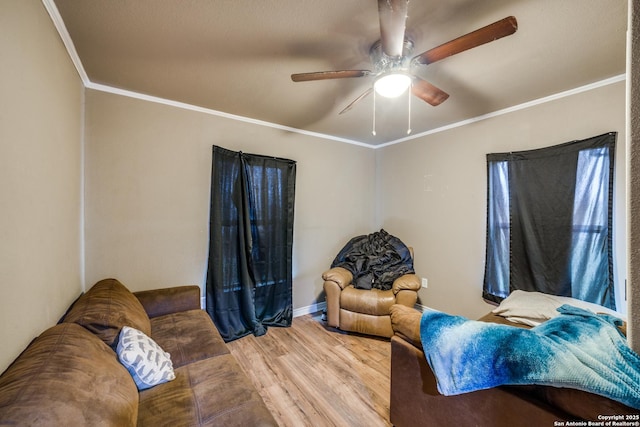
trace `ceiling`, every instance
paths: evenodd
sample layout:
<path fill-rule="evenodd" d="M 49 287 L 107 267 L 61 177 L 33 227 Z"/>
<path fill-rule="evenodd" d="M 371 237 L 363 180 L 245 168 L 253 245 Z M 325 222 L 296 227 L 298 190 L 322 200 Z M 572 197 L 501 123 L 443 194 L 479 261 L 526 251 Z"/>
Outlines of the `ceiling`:
<path fill-rule="evenodd" d="M 338 113 L 372 85 L 373 77 L 367 77 L 294 83 L 289 76 L 294 73 L 351 69 L 372 69 L 368 54 L 371 45 L 381 37 L 376 0 L 53 0 L 90 82 L 178 102 L 285 127 L 374 146 L 407 137 L 409 96 L 391 99 L 376 96 L 376 135 L 372 135 L 374 96 L 364 98 L 345 114 Z M 414 55 L 513 14 L 519 23 L 515 34 L 416 69 L 418 75 L 447 92 L 451 97 L 436 108 L 413 96 L 410 103 L 412 136 L 552 95 L 621 76 L 625 73 L 627 0 L 410 0 L 405 34 L 414 42 Z"/>

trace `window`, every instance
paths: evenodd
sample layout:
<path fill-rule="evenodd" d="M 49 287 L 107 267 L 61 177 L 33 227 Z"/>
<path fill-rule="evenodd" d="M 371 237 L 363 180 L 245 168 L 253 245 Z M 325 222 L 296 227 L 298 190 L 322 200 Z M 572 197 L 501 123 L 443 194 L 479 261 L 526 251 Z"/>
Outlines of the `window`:
<path fill-rule="evenodd" d="M 612 252 L 612 214 L 613 164 L 616 133 L 609 133 L 588 139 L 536 150 L 509 153 L 487 154 L 488 183 L 487 244 L 483 298 L 498 303 L 514 290 L 536 291 L 581 299 L 615 309 Z"/>

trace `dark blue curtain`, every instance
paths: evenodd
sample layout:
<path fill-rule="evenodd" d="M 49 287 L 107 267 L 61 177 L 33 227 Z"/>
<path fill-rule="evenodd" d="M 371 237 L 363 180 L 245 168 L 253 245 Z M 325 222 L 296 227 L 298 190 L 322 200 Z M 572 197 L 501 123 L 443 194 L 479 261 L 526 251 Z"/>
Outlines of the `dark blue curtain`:
<path fill-rule="evenodd" d="M 536 291 L 554 295 L 573 297 L 615 309 L 612 242 L 612 210 L 614 153 L 616 133 L 608 133 L 596 137 L 535 150 L 487 155 L 488 179 L 487 244 L 483 298 L 500 303 L 513 290 Z"/>
<path fill-rule="evenodd" d="M 209 259 L 206 283 L 206 309 L 226 342 L 252 333 L 257 336 L 265 334 L 267 326 L 290 326 L 292 319 L 292 254 L 296 161 L 232 151 L 214 145 L 213 152 L 211 189 Z"/>

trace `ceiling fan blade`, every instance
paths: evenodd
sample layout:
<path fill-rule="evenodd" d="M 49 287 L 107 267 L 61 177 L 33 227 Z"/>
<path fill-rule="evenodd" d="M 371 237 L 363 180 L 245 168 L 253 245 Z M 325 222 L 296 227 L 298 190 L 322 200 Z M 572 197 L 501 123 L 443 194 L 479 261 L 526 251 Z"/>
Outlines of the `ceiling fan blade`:
<path fill-rule="evenodd" d="M 517 31 L 518 23 L 513 15 L 493 23 L 467 34 L 450 41 L 414 57 L 411 62 L 424 65 L 430 64 L 461 52 L 513 34 Z"/>
<path fill-rule="evenodd" d="M 340 111 L 339 115 L 341 115 L 347 112 L 352 109 L 355 104 L 366 97 L 367 96 L 373 91 L 373 88 L 369 88 L 369 89 L 359 96 L 342 110 L 343 111 Z"/>
<path fill-rule="evenodd" d="M 433 106 L 438 106 L 447 99 L 450 95 L 428 82 L 418 77 L 414 77 L 414 79 L 411 90 L 412 90 L 412 94 Z"/>
<path fill-rule="evenodd" d="M 405 30 L 408 6 L 408 0 L 378 0 L 378 6 L 381 36 L 381 42 L 382 50 L 387 56 L 396 57 L 402 56 L 404 44 Z"/>
<path fill-rule="evenodd" d="M 342 70 L 338 71 L 329 71 L 315 72 L 292 74 L 291 79 L 295 82 L 311 81 L 346 78 L 359 77 L 370 75 L 372 71 L 366 70 Z"/>

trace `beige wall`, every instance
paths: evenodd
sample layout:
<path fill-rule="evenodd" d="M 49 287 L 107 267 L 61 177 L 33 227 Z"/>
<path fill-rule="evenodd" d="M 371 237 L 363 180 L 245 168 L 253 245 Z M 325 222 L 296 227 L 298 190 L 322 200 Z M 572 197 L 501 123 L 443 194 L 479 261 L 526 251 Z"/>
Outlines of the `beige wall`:
<path fill-rule="evenodd" d="M 211 145 L 216 144 L 231 149 L 291 158 L 298 161 L 294 255 L 294 309 L 322 301 L 322 283 L 319 276 L 349 237 L 383 227 L 415 248 L 417 274 L 429 278 L 429 288 L 420 292 L 422 304 L 475 318 L 490 309 L 480 298 L 484 260 L 486 153 L 531 148 L 586 137 L 612 130 L 619 131 L 616 184 L 616 250 L 619 280 L 626 275 L 624 199 L 624 83 L 618 84 L 405 143 L 373 150 L 95 91 L 88 91 L 86 114 L 86 254 L 83 250 L 82 173 L 83 88 L 43 5 L 37 0 L 3 0 L 0 4 L 0 204 L 0 270 L 4 276 L 0 289 L 0 372 L 40 332 L 56 322 L 83 287 L 83 258 L 85 254 L 87 286 L 106 276 L 117 276 L 135 290 L 185 283 L 203 284 L 206 266 Z M 630 217 L 630 230 L 636 230 L 637 221 Z M 640 300 L 635 285 L 635 307 Z M 637 135 L 637 118 L 632 125 Z M 630 190 L 638 189 L 634 179 Z"/>
<path fill-rule="evenodd" d="M 484 269 L 486 216 L 486 153 L 523 150 L 556 144 L 597 135 L 610 131 L 618 131 L 615 184 L 615 236 L 616 276 L 622 286 L 626 277 L 625 154 L 625 83 L 621 82 L 450 130 L 377 150 L 378 182 L 377 214 L 382 227 L 400 236 L 415 248 L 415 267 L 418 275 L 428 278 L 428 288 L 420 291 L 419 297 L 422 304 L 439 310 L 475 318 L 486 313 L 492 307 L 481 300 Z M 625 311 L 624 290 L 619 291 L 617 304 Z"/>
<path fill-rule="evenodd" d="M 82 84 L 42 3 L 36 0 L 2 0 L 0 4 L 0 269 L 2 276 L 0 292 L 0 373 L 42 330 L 56 323 L 68 306 L 81 293 L 81 174 Z"/>
<path fill-rule="evenodd" d="M 207 255 L 212 144 L 234 150 L 289 158 L 297 161 L 296 199 L 294 229 L 294 309 L 315 304 L 322 293 L 321 275 L 345 242 L 354 234 L 369 232 L 374 224 L 375 174 L 375 152 L 371 149 L 312 137 L 155 103 L 97 91 L 88 90 L 86 101 L 86 279 L 88 286 L 101 278 L 116 277 L 133 290 L 192 283 L 202 285 L 205 280 Z"/>

